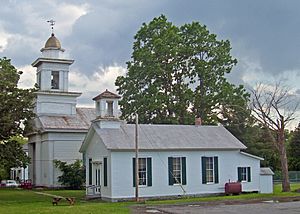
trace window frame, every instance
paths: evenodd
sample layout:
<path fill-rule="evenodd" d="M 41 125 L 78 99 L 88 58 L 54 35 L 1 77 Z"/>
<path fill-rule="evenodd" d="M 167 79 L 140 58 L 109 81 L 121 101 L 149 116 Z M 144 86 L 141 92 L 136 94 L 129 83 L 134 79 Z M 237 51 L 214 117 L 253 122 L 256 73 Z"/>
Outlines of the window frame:
<path fill-rule="evenodd" d="M 214 157 L 205 157 L 206 159 L 206 184 L 214 184 L 215 182 L 214 163 Z M 211 176 L 212 180 L 209 180 L 210 176 L 211 173 Z M 207 167 L 210 166 L 211 166 L 211 168 Z"/>
<path fill-rule="evenodd" d="M 172 164 L 173 168 L 172 169 L 173 181 L 173 185 L 182 185 L 182 157 L 172 157 Z M 176 175 L 178 174 L 179 171 L 179 180 L 175 178 L 175 171 L 177 172 Z M 179 166 L 179 169 L 176 167 Z M 178 161 L 179 159 L 179 163 L 178 165 Z"/>
<path fill-rule="evenodd" d="M 249 166 L 241 166 L 239 167 L 238 168 L 238 181 L 241 182 L 245 183 L 246 182 L 251 182 L 251 167 Z"/>
<path fill-rule="evenodd" d="M 148 174 L 146 173 L 148 173 L 147 169 L 148 171 L 147 164 L 147 158 L 141 157 L 142 158 L 137 158 L 139 159 L 138 162 L 138 176 L 139 174 L 138 179 L 139 179 L 138 183 L 139 187 L 144 187 L 148 186 Z M 142 171 L 141 166 L 141 162 L 142 164 L 141 160 L 142 160 L 144 161 L 143 165 L 144 163 L 144 168 Z M 145 181 L 144 184 L 140 184 L 142 179 Z M 145 175 L 144 176 L 140 176 L 141 173 Z"/>
<path fill-rule="evenodd" d="M 60 89 L 60 72 L 58 71 L 52 70 L 51 73 L 51 89 L 58 90 Z M 56 85 L 53 84 L 56 83 Z"/>
<path fill-rule="evenodd" d="M 218 184 L 219 182 L 219 157 L 217 156 L 201 156 L 201 166 L 202 180 L 202 184 Z"/>
<path fill-rule="evenodd" d="M 241 167 L 241 182 L 248 182 L 248 172 L 247 167 Z"/>

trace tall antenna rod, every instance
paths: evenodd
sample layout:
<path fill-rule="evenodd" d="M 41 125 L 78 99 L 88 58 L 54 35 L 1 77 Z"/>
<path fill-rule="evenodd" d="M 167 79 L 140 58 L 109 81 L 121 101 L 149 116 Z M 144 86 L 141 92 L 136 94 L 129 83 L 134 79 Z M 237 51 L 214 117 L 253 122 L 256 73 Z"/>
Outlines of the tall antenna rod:
<path fill-rule="evenodd" d="M 51 19 L 51 20 L 46 21 L 49 23 L 50 23 L 51 29 L 52 34 L 54 34 L 53 30 L 54 31 L 55 20 Z"/>

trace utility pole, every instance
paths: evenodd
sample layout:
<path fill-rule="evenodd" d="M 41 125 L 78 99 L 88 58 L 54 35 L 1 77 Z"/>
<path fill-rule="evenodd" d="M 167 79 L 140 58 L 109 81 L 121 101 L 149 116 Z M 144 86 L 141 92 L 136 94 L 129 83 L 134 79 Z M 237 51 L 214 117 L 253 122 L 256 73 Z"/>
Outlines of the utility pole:
<path fill-rule="evenodd" d="M 139 193 L 138 189 L 139 183 L 139 175 L 138 171 L 139 172 L 138 168 L 139 164 L 138 153 L 138 115 L 137 112 L 135 116 L 136 116 L 135 133 L 135 188 L 136 186 L 135 191 L 135 199 L 138 203 L 139 199 Z"/>

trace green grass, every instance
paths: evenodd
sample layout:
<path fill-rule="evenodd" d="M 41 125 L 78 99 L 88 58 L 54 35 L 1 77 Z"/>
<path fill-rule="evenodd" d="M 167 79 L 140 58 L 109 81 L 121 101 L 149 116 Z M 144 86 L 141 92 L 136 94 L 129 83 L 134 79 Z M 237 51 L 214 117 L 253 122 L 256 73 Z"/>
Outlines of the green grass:
<path fill-rule="evenodd" d="M 83 200 L 86 191 L 59 190 L 45 191 L 38 191 L 40 192 L 67 197 L 76 197 L 76 202 L 74 206 L 69 206 L 68 202 L 64 200 L 60 201 L 58 206 L 52 206 L 52 197 L 34 193 L 34 191 L 29 191 L 17 189 L 0 189 L 0 214 L 26 213 L 30 214 L 47 213 L 54 213 L 58 214 L 62 213 L 66 214 L 70 213 L 75 214 L 87 213 L 91 214 L 96 213 L 130 213 L 130 206 L 137 203 L 131 202 L 126 202 L 112 203 L 97 201 L 87 201 Z M 253 193 L 249 194 L 244 194 L 236 196 L 228 196 L 196 197 L 188 197 L 180 199 L 168 200 L 146 201 L 145 204 L 148 205 L 171 204 L 211 201 L 222 200 L 238 200 L 257 199 L 262 198 L 266 199 L 270 198 L 279 197 L 300 196 L 300 193 L 293 192 L 285 193 L 281 192 L 281 185 L 275 185 L 273 194 L 257 194 Z M 293 191 L 300 188 L 300 183 L 290 185 Z"/>
<path fill-rule="evenodd" d="M 88 201 L 80 200 L 84 197 L 85 191 L 72 191 L 68 190 L 46 191 L 40 191 L 50 194 L 58 195 L 67 197 L 67 196 L 76 198 L 75 206 L 70 206 L 67 201 L 63 200 L 60 201 L 58 206 L 52 206 L 52 197 L 37 194 L 32 191 L 28 191 L 16 189 L 0 189 L 0 214 L 26 213 L 31 214 L 46 213 L 54 213 L 58 214 L 62 213 L 66 214 L 70 213 L 75 214 L 89 213 L 87 214 L 102 213 L 129 213 L 129 208 L 130 202 L 116 203 L 110 203 L 95 201 Z"/>

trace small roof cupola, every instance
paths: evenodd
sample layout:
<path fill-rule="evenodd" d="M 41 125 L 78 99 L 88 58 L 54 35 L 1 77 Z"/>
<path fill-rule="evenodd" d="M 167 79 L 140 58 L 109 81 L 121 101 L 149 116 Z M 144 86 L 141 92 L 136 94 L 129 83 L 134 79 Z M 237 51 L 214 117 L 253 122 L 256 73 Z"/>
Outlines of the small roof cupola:
<path fill-rule="evenodd" d="M 61 44 L 57 37 L 56 38 L 53 32 L 46 42 L 44 47 L 40 50 L 42 53 L 43 57 L 48 58 L 52 58 L 63 59 L 64 57 L 63 52 L 65 51 L 61 46 Z"/>
<path fill-rule="evenodd" d="M 108 119 L 119 119 L 119 113 L 118 102 L 121 97 L 121 96 L 118 95 L 111 92 L 106 89 L 106 90 L 97 96 L 92 99 L 95 101 L 96 112 L 97 118 Z"/>

